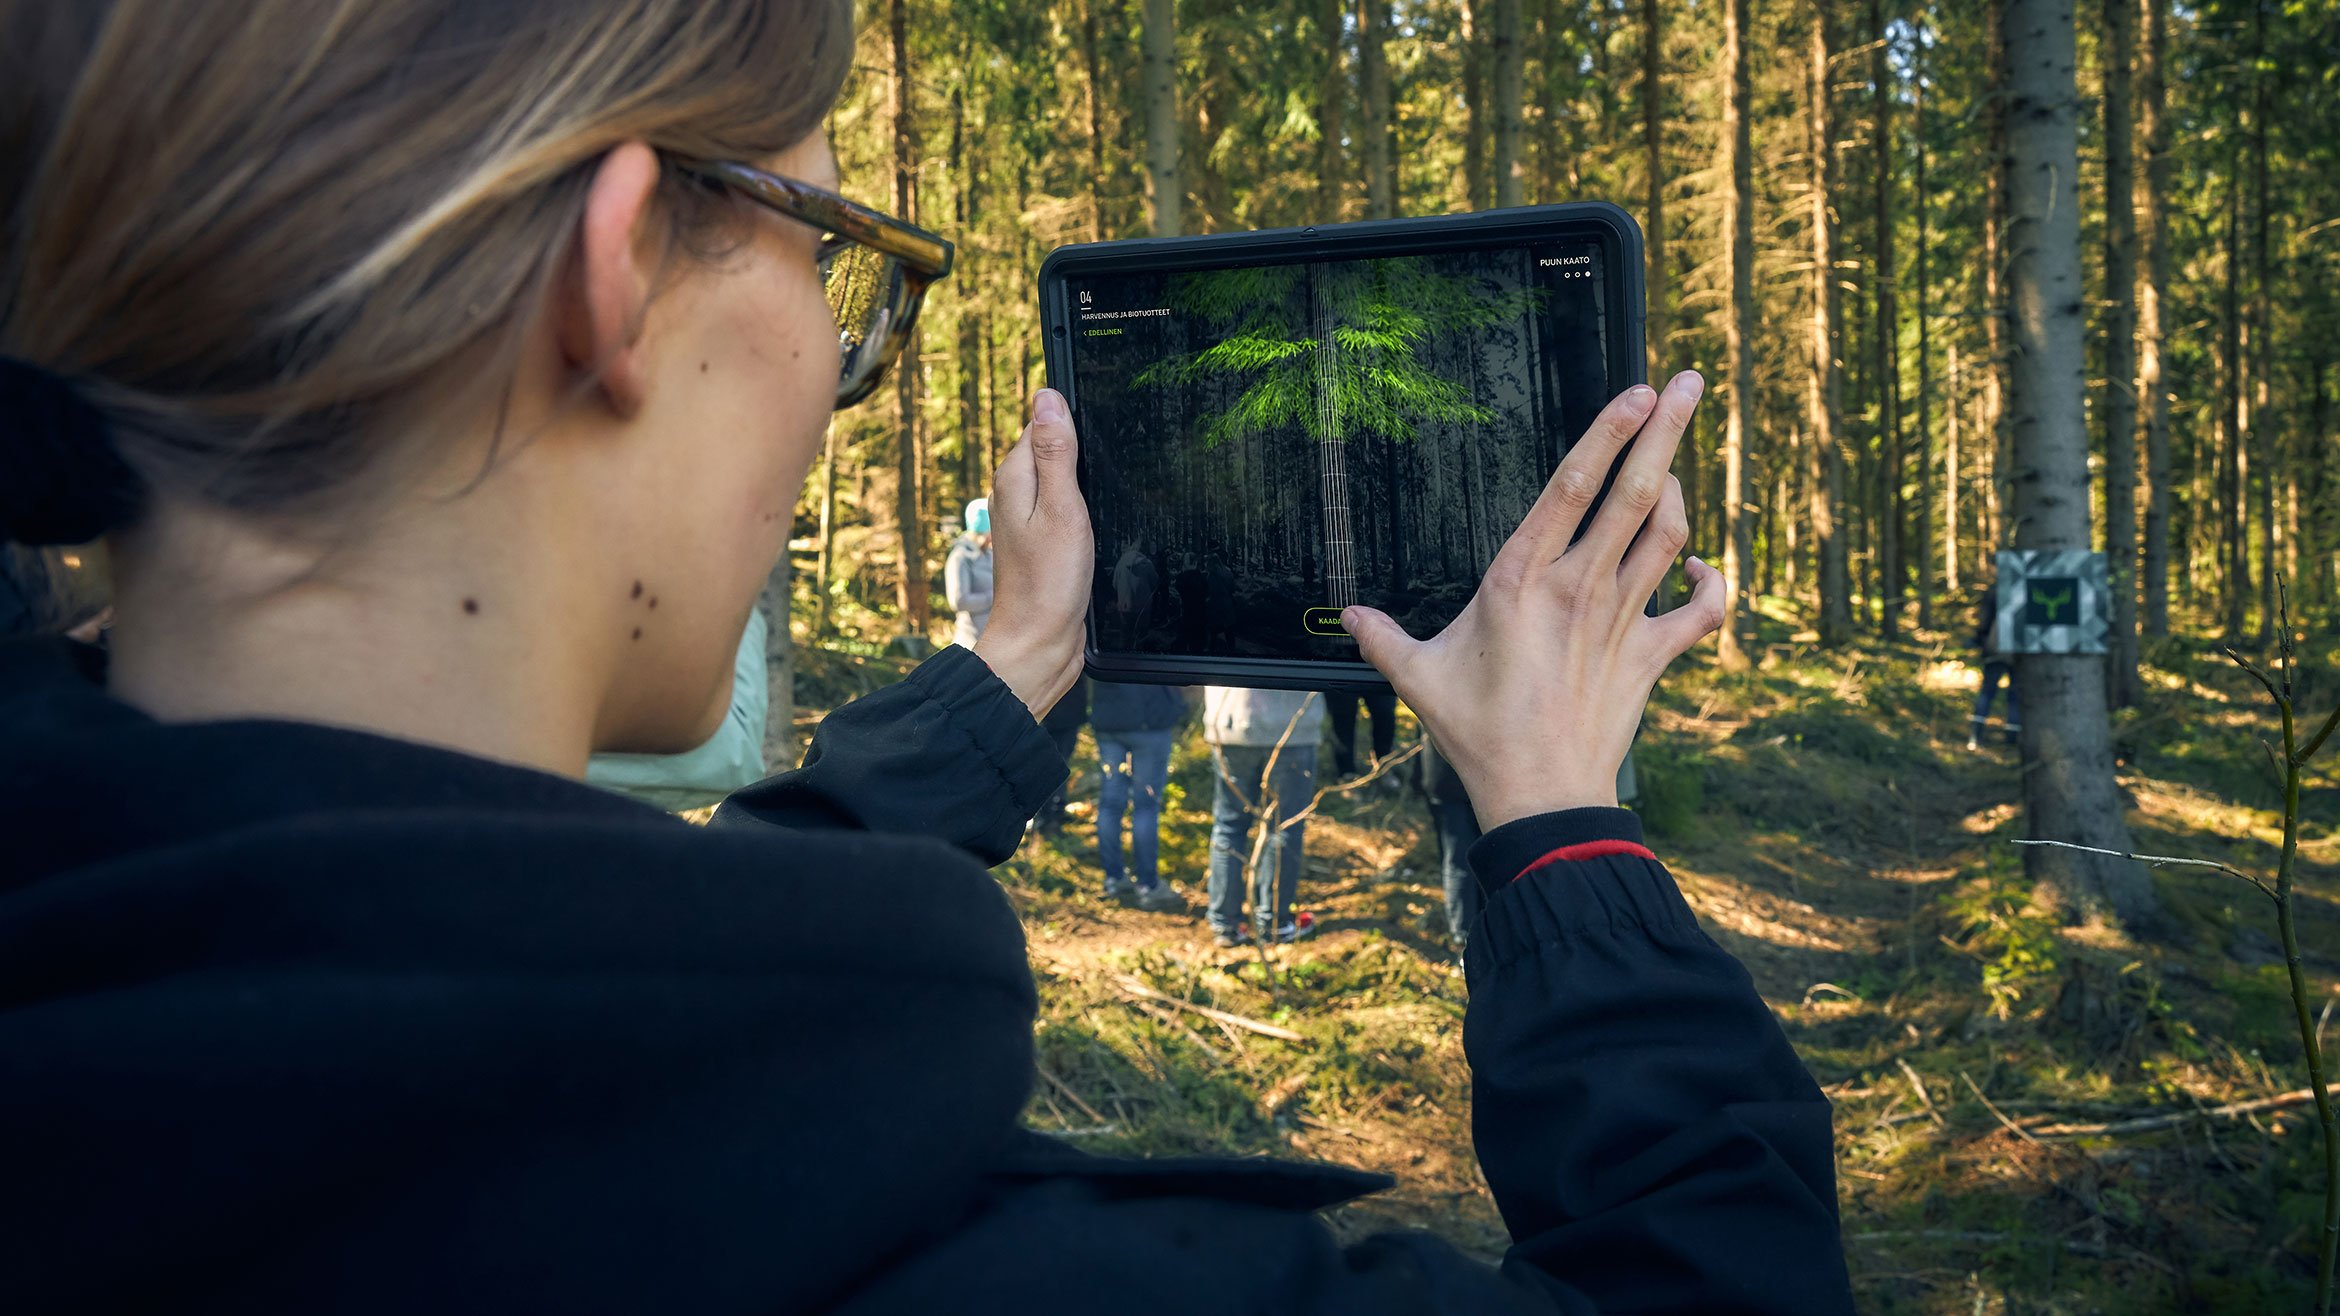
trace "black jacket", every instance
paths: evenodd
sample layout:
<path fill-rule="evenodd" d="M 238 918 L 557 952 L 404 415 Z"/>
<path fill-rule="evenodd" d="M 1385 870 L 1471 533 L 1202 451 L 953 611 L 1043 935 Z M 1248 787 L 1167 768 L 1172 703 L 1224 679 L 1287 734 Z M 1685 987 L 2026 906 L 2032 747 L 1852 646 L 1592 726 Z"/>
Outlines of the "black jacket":
<path fill-rule="evenodd" d="M 1015 914 L 979 862 L 1000 859 L 1064 765 L 1009 691 L 962 649 L 826 719 L 804 768 L 743 791 L 704 829 L 567 780 L 349 730 L 262 721 L 163 726 L 102 694 L 89 649 L 0 645 L 0 1311 L 950 1313 L 1842 1312 L 1850 1309 L 1834 1214 L 1828 1109 L 1739 967 L 1701 934 L 1660 866 L 1631 856 L 1548 862 L 1495 896 L 1472 948 L 1466 1045 L 1476 1070 L 1478 1152 L 1516 1244 L 1499 1273 L 1418 1232 L 1338 1246 L 1311 1213 L 1383 1182 L 1341 1168 L 1223 1159 L 1139 1161 L 1089 1157 L 1017 1127 L 1031 1083 L 1034 991 Z M 1515 823 L 1480 843 L 1483 871 L 1505 879 L 1564 841 L 1627 832 L 1628 818 L 1600 811 Z"/>

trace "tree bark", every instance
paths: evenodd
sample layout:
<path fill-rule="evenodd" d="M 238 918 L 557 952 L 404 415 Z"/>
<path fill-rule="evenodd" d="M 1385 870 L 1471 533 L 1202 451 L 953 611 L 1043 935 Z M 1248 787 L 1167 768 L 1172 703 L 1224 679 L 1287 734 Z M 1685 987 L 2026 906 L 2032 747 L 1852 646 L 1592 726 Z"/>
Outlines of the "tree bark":
<path fill-rule="evenodd" d="M 1522 38 L 1521 0 L 1494 0 L 1492 47 L 1494 113 L 1493 149 L 1494 203 L 1498 208 L 1525 205 L 1525 164 L 1522 152 L 1523 120 L 1524 44 Z"/>
<path fill-rule="evenodd" d="M 2085 426 L 2082 269 L 2078 209 L 2076 38 L 2072 0 L 2006 0 L 2009 242 L 2008 282 L 2013 348 L 2009 385 L 2017 476 L 2016 545 L 2033 550 L 2090 550 L 2089 440 Z M 2023 654 L 2015 660 L 2015 679 L 2023 700 L 2023 778 L 2031 835 L 2126 852 L 2133 849 L 2114 770 L 2101 659 L 2084 655 Z M 2049 847 L 2026 847 L 2026 862 L 2043 902 L 2077 916 L 2110 918 L 2135 933 L 2158 923 L 2159 904 L 2148 873 L 2133 862 Z"/>
<path fill-rule="evenodd" d="M 1144 92 L 1147 130 L 1147 191 L 1151 232 L 1156 237 L 1179 236 L 1182 232 L 1183 186 L 1181 181 L 1176 50 L 1176 0 L 1145 0 L 1143 35 Z"/>
<path fill-rule="evenodd" d="M 2001 1 L 1985 0 L 1986 50 L 1992 94 L 1984 105 L 1985 133 L 1983 278 L 1983 313 L 1986 340 L 1981 383 L 1981 438 L 1988 441 L 1990 479 L 1986 487 L 1988 529 L 1981 559 L 1990 562 L 1994 550 L 2012 543 L 2009 447 L 2010 433 L 2006 409 L 2007 371 L 2007 313 L 2006 267 L 2008 115 L 1997 91 L 2008 86 L 2005 19 Z"/>
<path fill-rule="evenodd" d="M 1933 460 L 1932 379 L 1930 334 L 1928 209 L 1930 204 L 1926 173 L 1924 41 L 1921 30 L 1913 54 L 1913 139 L 1915 151 L 1913 211 L 1916 241 L 1914 257 L 1918 365 L 1916 450 L 1919 462 L 1920 479 L 1915 522 L 1918 556 L 1916 582 L 1919 628 L 1930 629 L 1935 625 L 1934 606 L 1937 551 L 1932 525 L 1936 468 Z"/>
<path fill-rule="evenodd" d="M 1319 144 L 1317 217 L 1323 223 L 1339 223 L 1343 217 L 1346 172 L 1342 144 L 1344 113 L 1347 89 L 1343 59 L 1342 0 L 1318 0 L 1316 11 L 1318 36 L 1324 62 L 1319 88 L 1318 105 Z"/>
<path fill-rule="evenodd" d="M 2167 0 L 2142 0 L 2145 30 L 2139 74 L 2145 159 L 2140 211 L 2146 275 L 2138 293 L 2140 363 L 2137 392 L 2144 409 L 2146 485 L 2145 537 L 2143 562 L 2144 634 L 2157 637 L 2168 634 L 2170 559 L 2170 405 L 2163 373 L 2166 349 L 2164 304 L 2172 274 L 2166 219 L 2171 147 L 2164 72 Z"/>
<path fill-rule="evenodd" d="M 760 602 L 768 622 L 765 659 L 767 690 L 766 720 L 761 750 L 769 769 L 776 772 L 796 767 L 798 755 L 794 724 L 794 647 L 791 629 L 793 560 L 785 545 L 777 563 L 768 577 Z"/>
<path fill-rule="evenodd" d="M 2242 644 L 2246 597 L 2249 592 L 2246 528 L 2247 506 L 2244 489 L 2244 437 L 2248 431 L 2248 402 L 2242 380 L 2247 364 L 2241 347 L 2242 323 L 2239 290 L 2241 260 L 2241 179 L 2233 178 L 2227 189 L 2221 298 L 2220 381 L 2221 387 L 2219 415 L 2215 430 L 2218 452 L 2219 552 L 2222 580 L 2222 629 L 2226 644 Z"/>
<path fill-rule="evenodd" d="M 2103 51 L 2105 181 L 2104 294 L 2109 307 L 2105 322 L 2105 547 L 2112 591 L 2108 661 L 2110 698 L 2114 707 L 2130 707 L 2138 699 L 2138 645 L 2136 629 L 2136 475 L 2135 320 L 2136 250 L 2130 68 L 2134 55 L 2135 0 L 2103 0 L 2104 42 Z"/>
<path fill-rule="evenodd" d="M 1663 381 L 1667 359 L 1669 324 L 1669 276 L 1665 206 L 1666 175 L 1663 152 L 1663 39 L 1662 0 L 1642 0 L 1643 32 L 1642 100 L 1646 195 L 1646 330 L 1650 380 Z"/>
<path fill-rule="evenodd" d="M 1732 312 L 1725 325 L 1729 399 L 1724 441 L 1725 613 L 1719 644 L 1719 660 L 1727 670 L 1749 666 L 1744 637 L 1746 571 L 1750 554 L 1750 530 L 1745 491 L 1745 456 L 1753 425 L 1755 374 L 1752 346 L 1756 315 L 1753 288 L 1753 197 L 1747 0 L 1724 0 L 1724 69 L 1729 80 L 1725 101 L 1725 141 L 1727 186 L 1726 255 L 1732 281 Z"/>
<path fill-rule="evenodd" d="M 829 635 L 831 584 L 833 580 L 837 483 L 838 426 L 831 424 L 824 434 L 822 488 L 819 515 L 819 540 L 815 583 L 815 615 L 811 633 L 815 643 Z"/>
<path fill-rule="evenodd" d="M 1903 458 L 1900 419 L 1896 244 L 1892 208 L 1893 149 L 1892 138 L 1892 69 L 1887 49 L 1890 37 L 1883 0 L 1870 0 L 1870 24 L 1872 40 L 1871 69 L 1875 161 L 1873 203 L 1876 244 L 1874 348 L 1879 402 L 1879 485 L 1877 493 L 1878 566 L 1881 636 L 1888 642 L 1898 638 L 1906 589 L 1903 559 Z"/>
<path fill-rule="evenodd" d="M 1842 384 L 1837 325 L 1839 289 L 1836 223 L 1831 205 L 1835 190 L 1836 159 L 1832 83 L 1832 0 L 1816 0 L 1810 40 L 1808 153 L 1811 161 L 1812 310 L 1809 378 L 1807 396 L 1815 478 L 1811 490 L 1810 516 L 1817 560 L 1818 634 L 1823 647 L 1839 647 L 1850 640 L 1852 628 L 1846 542 L 1843 532 L 1845 467 L 1842 450 Z"/>
<path fill-rule="evenodd" d="M 897 442 L 896 528 L 901 557 L 897 583 L 897 614 L 909 635 L 925 639 L 929 622 L 929 597 L 919 491 L 920 467 L 917 434 L 917 345 L 914 337 L 896 366 Z M 891 114 L 894 143 L 894 214 L 906 220 L 915 220 L 916 163 L 912 95 L 908 59 L 906 0 L 889 0 L 889 27 L 892 61 Z"/>
<path fill-rule="evenodd" d="M 1090 176 L 1088 183 L 1091 213 L 1091 241 L 1104 241 L 1107 232 L 1103 196 L 1106 185 L 1106 165 L 1100 25 L 1097 9 L 1099 0 L 1083 0 L 1082 49 L 1085 80 Z"/>
<path fill-rule="evenodd" d="M 2252 498 L 2259 540 L 2257 587 L 2259 606 L 2258 644 L 2263 648 L 2271 642 L 2276 624 L 2277 531 L 2274 496 L 2277 474 L 2273 456 L 2279 445 L 2278 428 L 2274 423 L 2272 383 L 2275 370 L 2269 288 L 2271 269 L 2269 258 L 2271 213 L 2268 147 L 2270 105 L 2268 89 L 2266 30 L 2267 0 L 2253 0 L 2253 205 L 2251 325 L 2253 399 L 2247 437 L 2253 479 Z"/>
<path fill-rule="evenodd" d="M 1480 31 L 1479 15 L 1490 0 L 1460 0 L 1459 58 L 1461 62 L 1462 90 L 1466 113 L 1463 161 L 1465 208 L 1474 211 L 1487 208 L 1491 191 L 1487 158 L 1488 129 L 1486 43 Z"/>
<path fill-rule="evenodd" d="M 1392 148 L 1392 102 L 1385 43 L 1390 23 L 1389 0 L 1358 0 L 1360 91 L 1364 121 L 1362 142 L 1367 188 L 1367 218 L 1392 218 L 1396 215 L 1394 159 Z"/>
<path fill-rule="evenodd" d="M 1945 498 L 1943 536 L 1946 591 L 1955 601 L 1961 590 L 1960 555 L 1962 526 L 1959 507 L 1959 496 L 1964 477 L 1961 468 L 1960 431 L 1963 408 L 1963 379 L 1957 338 L 1953 335 L 1947 347 L 1948 393 L 1945 409 Z"/>

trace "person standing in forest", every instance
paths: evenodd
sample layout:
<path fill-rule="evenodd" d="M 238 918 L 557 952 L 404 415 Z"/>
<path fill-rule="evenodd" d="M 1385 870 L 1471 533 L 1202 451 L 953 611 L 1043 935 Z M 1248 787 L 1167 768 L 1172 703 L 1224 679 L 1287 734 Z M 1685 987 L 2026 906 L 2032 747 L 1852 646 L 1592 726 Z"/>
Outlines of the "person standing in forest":
<path fill-rule="evenodd" d="M 1099 682 L 1092 686 L 1090 718 L 1094 730 L 1101 776 L 1097 817 L 1097 837 L 1107 899 L 1132 899 L 1141 909 L 1170 910 L 1182 903 L 1174 887 L 1159 876 L 1159 819 L 1177 728 L 1184 722 L 1189 705 L 1186 691 L 1172 686 Z M 1129 863 L 1124 867 L 1123 818 L 1128 815 Z"/>
<path fill-rule="evenodd" d="M 1252 931 L 1244 916 L 1247 889 L 1261 937 L 1289 942 L 1314 933 L 1313 916 L 1292 910 L 1303 866 L 1305 823 L 1296 817 L 1313 802 L 1318 748 L 1323 725 L 1323 702 L 1318 693 L 1211 686 L 1204 690 L 1204 731 L 1214 759 L 1214 799 L 1208 887 L 1208 919 L 1219 945 L 1230 948 L 1251 940 Z M 1251 833 L 1255 823 L 1271 832 L 1255 847 Z"/>
<path fill-rule="evenodd" d="M 1972 639 L 1982 671 L 1978 693 L 1970 717 L 1970 731 L 1967 747 L 1969 751 L 1979 751 L 1992 706 L 2003 685 L 2006 693 L 2005 744 L 2013 745 L 2019 742 L 2022 721 L 2019 691 L 2015 683 L 2012 658 L 2000 652 L 1997 636 L 1999 585 L 1995 581 L 1983 590 L 1978 606 L 1977 623 Z"/>
<path fill-rule="evenodd" d="M 1348 780 L 1358 773 L 1356 734 L 1360 703 L 1370 721 L 1371 757 L 1366 766 L 1368 771 L 1376 768 L 1394 752 L 1397 729 L 1395 693 L 1384 690 L 1375 692 L 1333 691 L 1325 693 L 1334 768 L 1337 780 Z"/>
<path fill-rule="evenodd" d="M 1459 957 L 1466 952 L 1470 934 L 1485 900 L 1470 867 L 1469 854 L 1482 832 L 1467 790 L 1453 765 L 1439 752 L 1434 739 L 1424 736 L 1417 777 L 1429 806 L 1438 847 L 1449 941 Z"/>
<path fill-rule="evenodd" d="M 1499 1268 L 1421 1229 L 1335 1237 L 1320 1212 L 1389 1185 L 1359 1170 L 1219 1155 L 1162 1164 L 1086 1153 L 1025 1124 L 1041 1071 L 1034 959 L 1011 894 L 989 875 L 1066 767 L 1038 723 L 1079 674 L 1096 551 L 1067 399 L 1043 388 L 994 479 L 998 599 L 973 651 L 954 645 L 823 719 L 802 765 L 733 794 L 703 828 L 581 782 L 592 752 L 687 749 L 721 721 L 742 621 L 766 587 L 832 415 L 872 395 L 907 346 L 924 284 L 951 271 L 948 240 L 845 199 L 826 131 L 857 48 L 847 0 L 369 0 L 320 23 L 310 0 L 0 0 L 0 440 L 0 538 L 50 546 L 105 540 L 117 622 L 107 653 L 57 639 L 0 642 L 0 1166 L 0 1268 L 9 1316 L 138 1311 L 704 1313 L 878 1316 L 1092 1309 L 1141 1316 L 1248 1308 L 1293 1316 L 1850 1313 L 1827 1102 L 1743 969 L 1709 938 L 1613 793 L 1613 773 L 1659 675 L 1721 623 L 1720 576 L 1693 557 L 1688 605 L 1642 617 L 1688 538 L 1681 488 L 1666 477 L 1700 391 L 1695 374 L 1616 398 L 1568 455 L 1456 623 L 1426 642 L 1365 607 L 1342 623 L 1446 749 L 1488 828 L 1472 857 L 1491 894 L 1472 940 L 1465 1026 L 1475 1157 L 1512 1243 Z M 855 274 L 892 268 L 894 298 L 853 298 Z"/>
<path fill-rule="evenodd" d="M 1060 756 L 1069 763 L 1077 749 L 1080 731 L 1088 720 L 1091 683 L 1085 675 L 1077 675 L 1067 693 L 1053 704 L 1041 717 L 1041 726 Z M 1027 825 L 1028 834 L 1054 836 L 1061 832 L 1067 819 L 1072 782 L 1069 775 L 1048 797 Z"/>
<path fill-rule="evenodd" d="M 994 591 L 994 564 L 991 543 L 990 499 L 976 497 L 964 507 L 965 531 L 952 547 L 946 561 L 945 582 L 947 600 L 955 613 L 953 643 L 971 648 L 980 637 L 990 617 Z"/>

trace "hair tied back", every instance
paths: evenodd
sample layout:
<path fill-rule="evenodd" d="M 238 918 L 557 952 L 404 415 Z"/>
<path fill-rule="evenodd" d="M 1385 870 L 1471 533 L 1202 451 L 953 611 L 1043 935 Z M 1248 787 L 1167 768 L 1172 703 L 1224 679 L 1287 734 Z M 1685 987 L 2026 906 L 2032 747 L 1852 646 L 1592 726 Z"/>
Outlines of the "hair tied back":
<path fill-rule="evenodd" d="M 126 523 L 138 511 L 142 483 L 113 445 L 105 418 L 72 381 L 38 364 L 0 356 L 0 538 L 34 546 L 87 543 Z"/>

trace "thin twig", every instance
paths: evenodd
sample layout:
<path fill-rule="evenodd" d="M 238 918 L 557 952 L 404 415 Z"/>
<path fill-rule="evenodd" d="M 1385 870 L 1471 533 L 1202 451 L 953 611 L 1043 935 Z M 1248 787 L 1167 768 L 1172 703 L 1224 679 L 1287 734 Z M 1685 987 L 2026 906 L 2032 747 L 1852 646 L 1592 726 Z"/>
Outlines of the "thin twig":
<path fill-rule="evenodd" d="M 2092 1124 L 2047 1124 L 2032 1130 L 2038 1137 L 2107 1137 L 2152 1132 L 2206 1119 L 2242 1119 L 2254 1114 L 2284 1109 L 2313 1102 L 2315 1095 L 2314 1089 L 2301 1089 L 2275 1096 L 2142 1118 Z"/>
<path fill-rule="evenodd" d="M 1930 1098 L 1921 1079 L 1905 1058 L 1897 1057 L 1896 1061 L 1909 1082 L 1926 1114 L 1938 1126 L 1946 1127 L 1947 1121 L 1936 1108 Z"/>
<path fill-rule="evenodd" d="M 1128 994 L 1193 1012 L 1214 1020 L 1266 1036 L 1302 1044 L 1308 1042 L 1305 1036 L 1290 1029 L 1205 1006 L 1162 993 L 1133 978 L 1124 977 L 1117 980 L 1117 985 Z"/>
<path fill-rule="evenodd" d="M 2155 868 L 2172 865 L 2210 868 L 2249 883 L 2271 899 L 2275 899 L 2275 891 L 2263 880 L 2220 862 L 2173 856 L 2160 856 L 2118 851 L 2051 840 L 2014 839 L 2009 843 L 2021 846 L 2051 846 L 2146 863 Z"/>
<path fill-rule="evenodd" d="M 1959 1076 L 1984 1106 L 2006 1129 L 2025 1141 L 2035 1146 L 2041 1145 L 2040 1140 L 2031 1133 L 2015 1123 L 1996 1106 L 1964 1070 L 1959 1070 Z"/>

